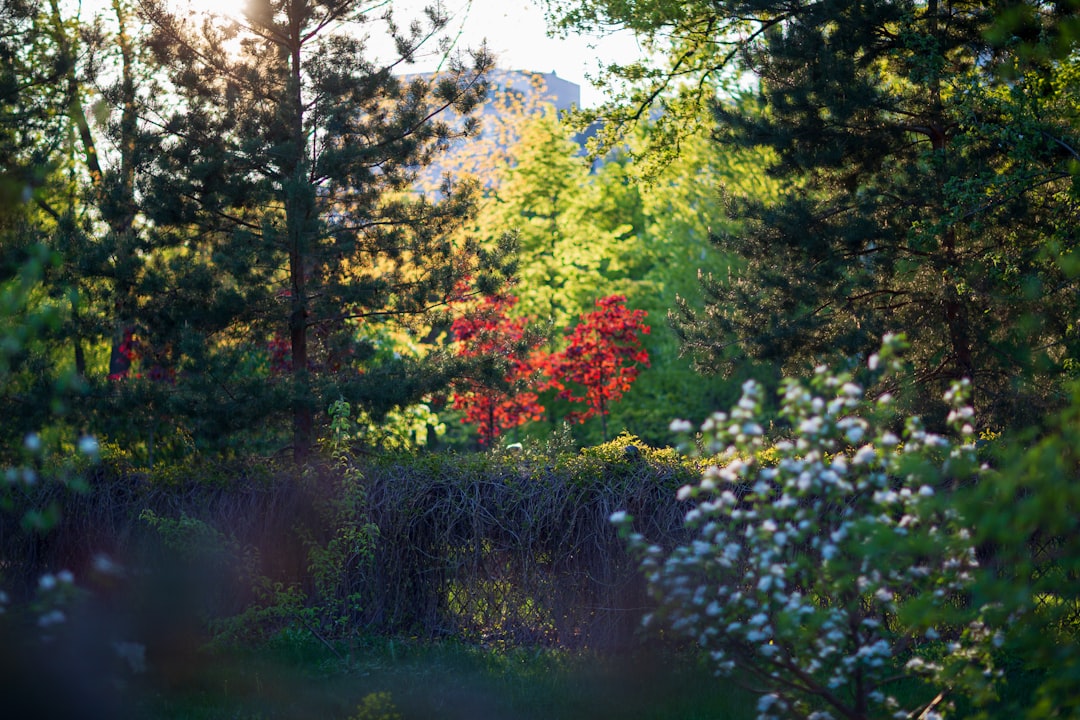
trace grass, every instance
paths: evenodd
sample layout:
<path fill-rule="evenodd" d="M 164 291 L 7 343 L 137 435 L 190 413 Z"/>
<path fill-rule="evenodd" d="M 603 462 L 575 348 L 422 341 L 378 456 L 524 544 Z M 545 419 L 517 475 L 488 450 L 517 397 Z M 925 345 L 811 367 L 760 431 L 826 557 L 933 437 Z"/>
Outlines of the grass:
<path fill-rule="evenodd" d="M 285 633 L 260 648 L 212 653 L 197 649 L 198 641 L 148 647 L 144 674 L 133 675 L 116 653 L 95 634 L 80 631 L 89 624 L 72 622 L 66 639 L 60 631 L 47 638 L 35 631 L 23 637 L 8 634 L 0 651 L 0 677 L 5 678 L 5 698 L 0 704 L 2 717 L 176 720 L 607 720 L 748 720 L 756 715 L 756 698 L 724 678 L 716 678 L 695 654 L 653 648 L 608 655 L 529 648 L 481 647 L 451 640 L 428 642 L 411 639 L 366 638 L 349 646 L 327 647 L 302 630 Z M 993 720 L 1021 717 L 1034 701 L 1034 691 L 1045 677 L 1004 651 L 1000 661 L 1008 679 L 998 700 L 980 715 Z M 953 717 L 973 717 L 977 711 L 958 696 Z M 895 691 L 925 696 L 926 687 L 904 684 Z"/>
<path fill-rule="evenodd" d="M 355 648 L 345 662 L 320 645 L 297 635 L 284 638 L 260 651 L 210 656 L 183 678 L 167 679 L 139 702 L 139 716 L 172 720 L 259 720 L 268 719 L 443 720 L 699 720 L 740 720 L 754 717 L 755 698 L 728 681 L 716 678 L 695 658 L 664 652 L 638 652 L 622 655 L 600 655 L 524 649 L 485 649 L 454 642 L 429 643 L 406 640 L 371 640 Z"/>

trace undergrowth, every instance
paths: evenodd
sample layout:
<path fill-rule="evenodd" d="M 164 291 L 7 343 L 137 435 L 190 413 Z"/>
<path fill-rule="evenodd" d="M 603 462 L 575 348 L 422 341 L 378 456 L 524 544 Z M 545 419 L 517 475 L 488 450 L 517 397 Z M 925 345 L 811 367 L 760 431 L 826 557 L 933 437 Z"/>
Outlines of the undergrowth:
<path fill-rule="evenodd" d="M 272 642 L 263 650 L 216 656 L 188 686 L 142 706 L 147 715 L 170 720 L 215 720 L 229 718 L 339 718 L 353 720 L 455 720 L 542 720 L 696 720 L 740 720 L 751 717 L 754 699 L 742 690 L 715 683 L 706 666 L 690 654 L 675 654 L 665 651 L 612 655 L 522 647 L 501 649 L 483 648 L 454 641 L 429 642 L 406 638 L 366 638 L 352 663 L 343 664 L 322 645 L 300 635 L 289 635 Z"/>

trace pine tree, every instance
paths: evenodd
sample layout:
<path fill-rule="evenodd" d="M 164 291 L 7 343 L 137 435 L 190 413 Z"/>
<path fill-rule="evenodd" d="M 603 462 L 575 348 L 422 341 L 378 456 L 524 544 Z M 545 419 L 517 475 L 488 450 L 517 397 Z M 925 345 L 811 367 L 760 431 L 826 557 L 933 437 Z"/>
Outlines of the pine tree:
<path fill-rule="evenodd" d="M 40 189 L 46 184 L 62 150 L 63 136 L 59 120 L 68 98 L 60 82 L 66 70 L 64 58 L 58 56 L 48 42 L 45 20 L 36 3 L 19 0 L 12 0 L 0 6 L 0 230 L 10 231 L 19 218 L 25 218 L 26 200 L 33 198 L 40 207 Z"/>
<path fill-rule="evenodd" d="M 133 450 L 149 439 L 152 457 L 154 432 L 176 435 L 172 414 L 163 412 L 163 388 L 148 384 L 120 386 L 109 380 L 126 376 L 137 342 L 136 331 L 155 303 L 169 300 L 162 296 L 164 258 L 177 254 L 175 246 L 152 245 L 135 187 L 136 176 L 146 167 L 148 145 L 144 140 L 149 100 L 160 94 L 159 74 L 145 45 L 146 30 L 135 13 L 133 0 L 115 0 L 87 9 L 54 0 L 33 4 L 34 42 L 23 42 L 19 55 L 27 66 L 52 71 L 47 83 L 27 84 L 39 99 L 52 98 L 47 131 L 29 126 L 37 153 L 49 152 L 50 182 L 35 190 L 34 199 L 41 212 L 37 230 L 42 240 L 59 261 L 44 268 L 41 293 L 64 310 L 46 338 L 50 346 L 37 360 L 40 377 L 76 375 L 80 392 L 70 396 L 70 421 L 77 427 L 95 429 Z"/>
<path fill-rule="evenodd" d="M 56 392 L 59 378 L 50 360 L 56 348 L 54 331 L 61 313 L 44 288 L 42 278 L 56 266 L 56 256 L 46 245 L 58 215 L 49 200 L 61 182 L 57 170 L 63 163 L 63 116 L 68 97 L 60 80 L 67 68 L 49 40 L 46 17 L 37 3 L 14 0 L 0 4 L 0 337 L 4 347 L 0 355 L 0 412 L 5 420 L 0 425 L 0 454 L 16 451 L 30 431 L 39 432 L 55 420 L 62 396 Z"/>
<path fill-rule="evenodd" d="M 916 403 L 925 411 L 954 378 L 971 377 L 982 421 L 998 425 L 1034 416 L 1060 399 L 1060 379 L 1080 350 L 1072 327 L 1077 308 L 1076 273 L 1067 260 L 1076 249 L 1078 134 L 1073 55 L 1077 12 L 1072 4 L 874 1 L 797 4 L 760 0 L 638 6 L 601 0 L 581 8 L 575 21 L 622 20 L 636 15 L 639 30 L 655 34 L 678 27 L 672 66 L 649 75 L 652 89 L 685 77 L 699 79 L 737 70 L 757 78 L 756 103 L 717 102 L 718 142 L 769 148 L 776 159 L 763 170 L 787 185 L 779 202 L 744 199 L 732 208 L 746 229 L 718 239 L 720 246 L 741 256 L 744 265 L 731 278 L 705 282 L 706 309 L 697 313 L 682 303 L 674 322 L 703 370 L 724 370 L 744 357 L 782 362 L 791 372 L 834 357 L 868 355 L 887 331 L 908 333 L 918 376 Z"/>
<path fill-rule="evenodd" d="M 148 342 L 189 386 L 197 384 L 226 404 L 242 395 L 258 405 L 272 385 L 288 400 L 295 456 L 305 457 L 315 438 L 315 414 L 341 395 L 377 415 L 445 384 L 456 369 L 435 354 L 411 365 L 406 359 L 374 366 L 371 349 L 358 340 L 356 323 L 425 317 L 452 299 L 462 277 L 471 276 L 478 291 L 492 291 L 499 282 L 506 246 L 487 251 L 470 242 L 451 242 L 450 233 L 474 207 L 475 186 L 445 183 L 436 198 L 414 194 L 418 172 L 456 137 L 476 131 L 472 119 L 451 127 L 438 113 L 451 107 L 458 118 L 467 118 L 484 96 L 488 55 L 475 52 L 468 66 L 453 58 L 436 77 L 400 75 L 447 22 L 434 8 L 422 20 L 402 28 L 382 3 L 347 0 L 259 0 L 249 5 L 244 21 L 183 19 L 169 14 L 163 2 L 144 4 L 156 57 L 169 72 L 174 94 L 162 103 L 156 161 L 141 187 L 158 242 L 176 248 L 163 262 L 177 281 L 162 289 L 172 297 L 144 324 Z M 244 383 L 244 356 L 276 338 L 288 339 L 289 381 Z M 369 50 L 367 30 L 384 21 L 395 51 L 384 63 Z M 227 398 L 212 388 L 228 382 Z"/>
<path fill-rule="evenodd" d="M 131 327 L 126 314 L 137 305 L 139 278 L 145 271 L 146 247 L 138 225 L 138 205 L 135 193 L 136 168 L 141 164 L 138 117 L 145 98 L 155 93 L 154 68 L 140 42 L 143 32 L 130 0 L 115 0 L 88 18 L 55 0 L 47 0 L 48 39 L 64 70 L 58 81 L 68 99 L 64 112 L 65 164 L 72 181 L 52 199 L 57 226 L 49 244 L 63 256 L 63 263 L 49 279 L 54 285 L 73 289 L 71 310 L 62 332 L 79 376 L 100 385 L 106 374 L 102 363 L 87 362 L 102 342 L 112 344 L 112 365 L 118 356 L 117 347 Z"/>

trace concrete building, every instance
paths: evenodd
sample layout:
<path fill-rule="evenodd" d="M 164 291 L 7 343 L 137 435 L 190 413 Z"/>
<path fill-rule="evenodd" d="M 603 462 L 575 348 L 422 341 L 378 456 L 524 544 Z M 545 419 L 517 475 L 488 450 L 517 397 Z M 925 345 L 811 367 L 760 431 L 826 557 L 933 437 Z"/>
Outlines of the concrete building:
<path fill-rule="evenodd" d="M 536 95 L 537 91 L 536 79 L 542 80 L 541 98 L 555 106 L 560 112 L 580 106 L 581 87 L 577 84 L 558 77 L 554 71 L 547 73 L 517 70 L 493 69 L 487 76 L 492 86 L 491 94 L 493 98 L 499 93 L 519 93 L 524 96 Z"/>
<path fill-rule="evenodd" d="M 480 135 L 465 141 L 490 154 L 508 150 L 498 120 L 501 113 L 516 100 L 527 110 L 539 112 L 542 107 L 553 106 L 560 114 L 580 106 L 581 90 L 580 85 L 559 77 L 554 71 L 549 73 L 495 68 L 487 73 L 487 78 L 491 86 L 488 99 L 476 115 L 480 121 Z M 434 187 L 445 169 L 442 164 L 438 163 L 423 170 L 421 185 L 430 188 Z M 574 138 L 581 148 L 583 154 L 587 137 L 596 130 L 591 128 L 584 133 L 577 134 Z M 446 111 L 444 115 L 453 123 L 454 117 L 452 111 Z M 431 75 L 425 73 L 418 76 L 427 78 Z"/>

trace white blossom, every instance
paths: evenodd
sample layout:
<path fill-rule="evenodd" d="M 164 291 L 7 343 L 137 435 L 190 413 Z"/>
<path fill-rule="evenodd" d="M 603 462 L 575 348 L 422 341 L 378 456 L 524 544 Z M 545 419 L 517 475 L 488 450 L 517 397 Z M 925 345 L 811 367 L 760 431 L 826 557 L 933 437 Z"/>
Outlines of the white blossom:
<path fill-rule="evenodd" d="M 913 661 L 899 669 L 890 660 L 900 651 L 884 635 L 883 619 L 832 600 L 854 591 L 889 614 L 901 636 L 923 631 L 930 640 L 934 630 L 921 630 L 894 616 L 896 597 L 923 596 L 936 603 L 969 587 L 976 562 L 971 543 L 944 508 L 919 500 L 932 496 L 935 479 L 975 465 L 941 465 L 941 456 L 969 459 L 973 452 L 972 428 L 964 438 L 955 424 L 947 436 L 927 432 L 918 418 L 907 418 L 902 438 L 880 425 L 875 407 L 892 402 L 888 394 L 873 399 L 847 374 L 835 374 L 822 365 L 811 380 L 783 382 L 780 427 L 790 428 L 791 438 L 772 443 L 773 467 L 760 467 L 767 425 L 759 415 L 764 393 L 756 383 L 746 383 L 743 398 L 729 415 L 715 413 L 702 427 L 704 451 L 718 454 L 719 464 L 705 471 L 697 484 L 681 487 L 677 496 L 692 503 L 686 519 L 700 534 L 672 552 L 657 549 L 646 555 L 641 567 L 665 604 L 672 629 L 707 647 L 718 671 L 730 672 L 747 659 L 781 684 L 794 671 L 815 677 L 815 681 L 860 692 L 853 680 L 855 671 L 865 675 L 869 687 L 896 672 L 934 676 L 943 670 Z M 889 539 L 907 536 L 928 548 L 918 566 L 894 562 L 887 551 Z M 904 708 L 885 692 L 867 689 L 861 697 L 871 717 L 888 717 Z M 974 412 L 962 407 L 963 388 L 954 391 L 953 423 L 973 424 Z M 979 634 L 971 631 L 955 642 L 959 658 L 972 651 Z M 785 714 L 794 708 L 762 700 L 769 706 L 758 714 L 761 719 Z M 863 529 L 869 527 L 882 542 L 864 543 Z M 738 580 L 717 588 L 716 572 Z M 688 433 L 689 423 L 675 420 L 670 429 Z M 782 653 L 784 664 L 763 661 Z M 830 720 L 828 712 L 818 711 L 814 720 Z M 868 363 L 877 369 L 882 358 L 875 354 Z M 899 460 L 913 456 L 909 471 Z M 631 540 L 640 551 L 645 539 Z"/>
<path fill-rule="evenodd" d="M 752 643 L 756 643 L 769 638 L 769 634 L 763 629 L 756 629 L 749 631 L 746 635 L 746 640 Z"/>
<path fill-rule="evenodd" d="M 852 459 L 852 464 L 857 465 L 862 465 L 871 463 L 877 458 L 877 452 L 873 445 L 867 444 L 860 448 Z"/>
<path fill-rule="evenodd" d="M 121 566 L 115 562 L 107 555 L 100 553 L 95 555 L 92 561 L 92 566 L 95 572 L 105 575 L 120 575 L 122 571 Z"/>
<path fill-rule="evenodd" d="M 99 444 L 95 437 L 88 435 L 83 435 L 78 442 L 78 449 L 80 453 L 90 456 L 96 456 L 99 451 Z"/>
<path fill-rule="evenodd" d="M 764 432 L 760 424 L 756 423 L 745 423 L 742 427 L 741 432 L 749 436 L 761 436 Z"/>
<path fill-rule="evenodd" d="M 687 420 L 677 419 L 672 421 L 669 427 L 669 431 L 674 434 L 685 434 L 693 431 L 693 425 Z"/>

